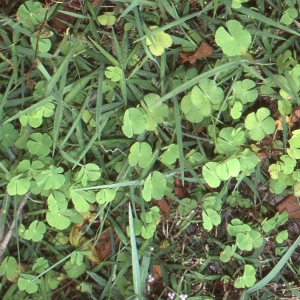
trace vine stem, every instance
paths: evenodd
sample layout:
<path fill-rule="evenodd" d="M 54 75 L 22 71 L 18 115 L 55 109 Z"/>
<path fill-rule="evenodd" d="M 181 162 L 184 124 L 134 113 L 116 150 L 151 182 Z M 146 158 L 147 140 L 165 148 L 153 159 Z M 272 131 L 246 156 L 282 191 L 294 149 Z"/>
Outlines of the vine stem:
<path fill-rule="evenodd" d="M 26 203 L 27 200 L 30 196 L 31 192 L 28 192 L 25 196 L 21 201 L 18 207 L 16 214 L 8 231 L 3 240 L 1 241 L 0 246 L 0 263 L 2 263 L 4 254 L 4 252 L 12 236 L 13 232 L 14 229 L 17 223 L 17 221 L 19 218 L 23 208 Z"/>

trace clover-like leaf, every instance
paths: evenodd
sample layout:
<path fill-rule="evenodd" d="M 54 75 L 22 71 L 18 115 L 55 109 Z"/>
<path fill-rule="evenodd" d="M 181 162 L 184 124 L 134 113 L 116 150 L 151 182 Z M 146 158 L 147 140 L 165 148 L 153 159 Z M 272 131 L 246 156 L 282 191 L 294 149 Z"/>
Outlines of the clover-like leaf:
<path fill-rule="evenodd" d="M 3 125 L 2 126 L 0 129 L 0 141 L 2 141 L 3 146 L 8 147 L 12 147 L 16 141 L 19 137 L 19 132 L 16 130 L 15 130 L 13 125 L 9 123 L 7 123 Z"/>
<path fill-rule="evenodd" d="M 239 146 L 245 143 L 246 141 L 245 135 L 241 128 L 235 129 L 232 127 L 226 127 L 221 130 L 217 139 L 216 148 L 217 152 L 221 154 L 229 154 L 229 153 L 237 150 Z"/>
<path fill-rule="evenodd" d="M 20 173 L 25 174 L 26 174 L 27 177 L 33 177 L 38 176 L 39 173 L 41 169 L 45 166 L 44 163 L 39 160 L 33 160 L 31 164 L 29 160 L 22 160 L 18 165 L 18 167 L 17 168 Z"/>
<path fill-rule="evenodd" d="M 114 25 L 116 21 L 116 17 L 115 17 L 113 12 L 104 12 L 103 15 L 98 16 L 97 19 L 100 24 L 104 26 L 110 26 Z"/>
<path fill-rule="evenodd" d="M 169 110 L 166 104 L 159 102 L 160 98 L 157 94 L 151 93 L 144 96 L 144 100 L 147 106 L 145 110 L 147 114 L 146 126 L 146 130 L 152 131 L 156 129 L 158 123 L 163 123 L 165 119 L 166 118 L 167 118 L 169 114 Z"/>
<path fill-rule="evenodd" d="M 141 232 L 141 236 L 145 239 L 147 240 L 153 237 L 154 234 L 156 229 L 156 224 L 154 223 L 149 223 L 145 226 L 142 226 Z"/>
<path fill-rule="evenodd" d="M 47 260 L 43 257 L 39 257 L 41 258 L 37 258 L 34 265 L 33 264 L 32 270 L 38 273 L 39 274 L 40 274 L 46 270 L 49 266 L 49 264 Z"/>
<path fill-rule="evenodd" d="M 86 186 L 88 181 L 96 181 L 100 178 L 101 174 L 101 170 L 100 167 L 95 164 L 91 163 L 88 163 L 80 169 L 80 170 L 76 175 L 75 179 L 78 181 L 82 181 L 81 182 L 84 187 Z"/>
<path fill-rule="evenodd" d="M 163 174 L 157 171 L 153 171 L 155 172 L 149 174 L 145 181 L 143 190 L 142 191 L 142 195 L 145 201 L 149 201 L 153 198 L 159 200 L 164 196 L 164 193 L 166 189 L 166 179 Z"/>
<path fill-rule="evenodd" d="M 151 40 L 148 38 L 146 38 L 146 42 L 149 47 L 150 52 L 154 55 L 156 56 L 160 56 L 164 53 L 165 49 L 170 47 L 172 44 L 172 39 L 170 35 L 162 31 L 151 36 Z M 151 26 L 149 27 L 150 31 L 153 31 L 159 28 L 156 26 Z"/>
<path fill-rule="evenodd" d="M 256 85 L 254 81 L 247 79 L 246 79 L 242 81 L 238 81 L 233 84 L 233 95 L 243 103 L 243 104 L 250 103 L 256 100 L 258 96 L 258 91 L 255 87 Z"/>
<path fill-rule="evenodd" d="M 32 294 L 38 291 L 38 284 L 40 283 L 40 279 L 36 279 L 36 276 L 31 275 L 27 274 L 21 274 L 21 275 L 18 280 L 18 284 L 19 290 L 23 291 L 25 290 L 28 294 Z"/>
<path fill-rule="evenodd" d="M 48 198 L 47 201 L 49 210 L 53 213 L 58 213 L 59 210 L 63 211 L 67 209 L 68 203 L 64 194 L 58 191 L 54 191 Z"/>
<path fill-rule="evenodd" d="M 284 243 L 282 242 L 288 238 L 288 231 L 286 230 L 282 230 L 284 231 L 279 232 L 276 237 L 277 244 L 278 243 Z"/>
<path fill-rule="evenodd" d="M 59 230 L 63 230 L 68 228 L 69 227 L 71 222 L 70 219 L 59 212 L 53 213 L 49 211 L 46 214 L 46 219 L 49 225 Z"/>
<path fill-rule="evenodd" d="M 41 3 L 32 0 L 28 0 L 18 8 L 17 15 L 18 20 L 22 23 L 24 27 L 29 29 L 34 30 L 36 26 L 43 23 L 45 19 L 47 11 L 42 5 Z"/>
<path fill-rule="evenodd" d="M 226 55 L 231 56 L 242 55 L 246 53 L 251 43 L 251 36 L 248 31 L 243 29 L 241 23 L 235 20 L 226 21 L 226 25 L 228 29 L 229 33 L 222 27 L 218 28 L 215 36 L 216 42 L 222 49 L 222 50 Z"/>
<path fill-rule="evenodd" d="M 15 258 L 11 256 L 7 257 L 5 257 L 5 258 L 2 262 L 0 268 L 0 275 L 2 275 L 6 274 L 8 276 L 13 276 L 15 274 L 17 265 L 17 262 Z"/>
<path fill-rule="evenodd" d="M 176 144 L 172 144 L 162 149 L 163 150 L 167 149 L 166 150 L 161 156 L 160 158 L 163 163 L 167 165 L 169 165 L 175 163 L 175 162 L 179 156 L 179 152 L 178 145 Z"/>
<path fill-rule="evenodd" d="M 292 106 L 290 101 L 286 100 L 279 100 L 278 103 L 278 109 L 281 115 L 288 115 L 290 114 L 292 110 Z"/>
<path fill-rule="evenodd" d="M 278 56 L 276 60 L 276 65 L 278 68 L 278 73 L 281 74 L 292 65 L 296 65 L 298 63 L 293 59 L 292 54 L 293 53 L 289 50 L 286 50 L 285 52 L 279 55 Z"/>
<path fill-rule="evenodd" d="M 116 196 L 116 191 L 115 189 L 111 189 L 107 188 L 108 189 L 103 189 L 96 194 L 96 199 L 99 204 L 103 204 L 108 203 L 114 200 Z"/>
<path fill-rule="evenodd" d="M 122 75 L 122 71 L 119 67 L 115 66 L 109 66 L 106 68 L 105 75 L 105 76 L 111 80 L 111 81 L 116 82 L 120 80 Z"/>
<path fill-rule="evenodd" d="M 65 180 L 65 176 L 61 174 L 59 174 L 63 172 L 63 168 L 59 167 L 60 168 L 53 167 L 55 166 L 50 166 L 48 170 L 43 171 L 39 176 L 35 178 L 35 180 L 38 186 L 39 187 L 45 190 L 54 189 L 58 189 L 64 184 Z"/>
<path fill-rule="evenodd" d="M 137 142 L 133 144 L 130 149 L 130 153 L 128 157 L 129 164 L 132 166 L 136 166 L 138 164 L 141 168 L 145 168 L 149 166 L 150 162 L 150 158 L 152 154 L 152 150 L 150 145 L 149 144 L 144 142 L 140 143 L 141 142 Z"/>
<path fill-rule="evenodd" d="M 230 112 L 233 119 L 239 119 L 242 113 L 243 106 L 242 103 L 241 103 L 237 101 L 237 102 L 234 103 L 233 107 L 232 107 Z"/>
<path fill-rule="evenodd" d="M 256 280 L 255 273 L 256 275 L 256 272 L 253 266 L 249 265 L 245 265 L 244 272 L 243 276 L 238 277 L 235 281 L 234 283 L 234 287 L 238 288 L 242 288 L 249 287 L 253 286 Z"/>
<path fill-rule="evenodd" d="M 224 262 L 229 262 L 234 253 L 235 253 L 236 249 L 236 245 L 232 245 L 232 246 L 227 245 L 223 251 L 221 252 L 220 257 L 221 261 Z"/>
<path fill-rule="evenodd" d="M 232 177 L 236 177 L 240 171 L 240 163 L 238 159 L 236 158 L 231 158 L 233 159 L 229 159 L 222 163 L 221 163 L 218 165 L 216 170 L 217 174 L 218 177 L 223 180 L 227 180 Z"/>
<path fill-rule="evenodd" d="M 243 5 L 241 4 L 247 2 L 250 0 L 233 0 L 231 6 L 231 7 L 236 9 L 241 7 Z"/>
<path fill-rule="evenodd" d="M 217 85 L 214 80 L 207 79 L 201 82 L 200 82 L 198 86 L 194 86 L 191 92 L 191 100 L 194 105 L 198 108 L 203 116 L 210 116 L 213 109 L 219 109 L 221 105 L 224 95 L 223 90 L 219 87 Z"/>
<path fill-rule="evenodd" d="M 76 211 L 80 212 L 84 212 L 82 213 L 89 211 L 90 205 L 89 203 L 93 203 L 96 201 L 96 197 L 94 192 L 90 191 L 85 191 L 79 190 L 81 191 L 76 191 L 72 190 L 70 193 L 71 198 L 76 210 Z"/>
<path fill-rule="evenodd" d="M 38 41 L 37 38 L 30 38 L 30 41 L 33 49 L 36 50 L 37 50 L 38 53 L 47 53 L 51 48 L 51 40 L 47 38 L 42 38 L 40 37 Z"/>
<path fill-rule="evenodd" d="M 280 20 L 280 22 L 284 24 L 285 25 L 290 25 L 293 21 L 293 19 L 297 18 L 298 14 L 298 12 L 296 8 L 292 7 L 289 8 L 283 12 L 283 14 Z"/>
<path fill-rule="evenodd" d="M 185 216 L 189 214 L 190 212 L 198 207 L 198 202 L 196 200 L 187 198 L 185 198 L 180 200 L 180 204 L 178 206 L 178 213 L 183 216 Z"/>
<path fill-rule="evenodd" d="M 206 230 L 210 231 L 213 227 L 213 225 L 217 226 L 218 225 L 221 223 L 221 218 L 217 211 L 216 211 L 213 209 L 209 208 L 205 210 L 207 211 L 202 211 L 203 225 Z"/>
<path fill-rule="evenodd" d="M 217 174 L 217 170 L 218 164 L 214 162 L 209 162 L 205 164 L 202 170 L 202 172 L 204 179 L 209 186 L 213 188 L 215 188 L 219 186 L 221 182 Z"/>
<path fill-rule="evenodd" d="M 259 110 L 255 113 L 253 112 L 249 114 L 246 118 L 245 122 L 245 126 L 249 131 L 250 138 L 257 141 L 262 140 L 265 136 L 267 134 L 272 134 L 275 130 L 275 122 L 273 118 L 269 117 L 270 113 L 269 109 L 262 107 L 264 108 L 257 109 Z"/>
<path fill-rule="evenodd" d="M 249 176 L 256 166 L 260 160 L 259 159 L 255 153 L 253 153 L 250 149 L 246 149 L 240 153 L 239 158 L 241 169 L 242 172 L 247 176 Z"/>
<path fill-rule="evenodd" d="M 184 96 L 181 102 L 181 109 L 184 114 L 186 119 L 191 122 L 197 123 L 203 121 L 204 117 L 201 112 L 199 108 L 191 101 L 191 93 L 188 93 L 188 94 Z"/>
<path fill-rule="evenodd" d="M 30 224 L 29 229 L 26 230 L 24 234 L 24 238 L 28 240 L 32 240 L 33 242 L 37 242 L 42 240 L 46 231 L 46 227 L 44 223 L 36 220 Z"/>
<path fill-rule="evenodd" d="M 76 263 L 72 264 L 71 261 L 68 261 L 63 267 L 67 274 L 69 278 L 73 279 L 77 278 L 83 274 L 86 270 L 86 264 L 84 263 L 77 265 Z"/>
<path fill-rule="evenodd" d="M 10 196 L 11 195 L 25 195 L 28 191 L 30 187 L 30 178 L 22 178 L 23 175 L 21 174 L 12 178 L 9 182 L 7 186 L 7 190 Z"/>
<path fill-rule="evenodd" d="M 38 156 L 47 156 L 50 152 L 50 148 L 52 144 L 52 140 L 50 136 L 48 134 L 44 133 L 45 134 L 38 133 L 34 133 L 30 134 L 30 139 L 27 143 L 27 145 L 28 150 L 31 154 L 35 154 Z"/>
<path fill-rule="evenodd" d="M 145 119 L 144 116 L 139 109 L 135 108 L 130 108 L 125 111 L 124 117 L 124 121 L 123 119 L 124 124 L 122 127 L 123 132 L 126 136 L 130 138 L 135 134 L 139 134 L 143 133 L 146 127 Z"/>

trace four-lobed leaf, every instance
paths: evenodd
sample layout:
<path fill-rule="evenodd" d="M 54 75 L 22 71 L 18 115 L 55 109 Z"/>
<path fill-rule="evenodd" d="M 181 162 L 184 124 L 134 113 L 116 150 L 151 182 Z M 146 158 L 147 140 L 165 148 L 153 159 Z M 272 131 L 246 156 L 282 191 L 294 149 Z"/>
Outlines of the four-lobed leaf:
<path fill-rule="evenodd" d="M 163 174 L 157 171 L 153 171 L 155 172 L 149 174 L 145 181 L 144 186 L 142 191 L 142 195 L 145 201 L 149 201 L 153 198 L 157 200 L 159 200 L 163 198 L 165 190 L 166 190 L 166 179 Z"/>
<path fill-rule="evenodd" d="M 275 130 L 275 122 L 272 117 L 269 117 L 270 113 L 269 109 L 263 107 L 259 109 L 255 112 L 257 113 L 253 112 L 247 115 L 245 122 L 245 126 L 249 131 L 250 138 L 256 141 L 262 140 L 265 136 L 267 134 L 272 134 Z"/>
<path fill-rule="evenodd" d="M 146 128 L 146 124 L 144 116 L 140 110 L 136 108 L 131 108 L 127 109 L 124 115 L 124 117 L 122 129 L 124 134 L 129 138 L 130 138 L 135 134 L 139 134 L 143 133 Z"/>
<path fill-rule="evenodd" d="M 149 47 L 150 52 L 154 55 L 156 56 L 160 56 L 164 53 L 165 49 L 170 47 L 172 44 L 172 37 L 168 34 L 162 31 L 151 35 L 151 38 L 146 37 L 146 43 Z M 153 31 L 159 28 L 156 26 L 151 26 L 149 27 L 150 31 Z"/>
<path fill-rule="evenodd" d="M 231 56 L 243 55 L 247 52 L 249 47 L 251 43 L 251 36 L 248 31 L 244 29 L 240 22 L 234 20 L 226 21 L 226 25 L 228 30 L 227 32 L 224 27 L 221 27 L 216 31 L 215 38 L 217 45 L 221 47 L 223 51 L 226 55 Z"/>
<path fill-rule="evenodd" d="M 129 165 L 134 166 L 138 165 L 142 168 L 145 168 L 149 166 L 152 153 L 152 149 L 150 145 L 149 144 L 144 142 L 140 143 L 141 142 L 137 142 L 132 145 L 130 149 L 130 153 L 128 157 Z"/>

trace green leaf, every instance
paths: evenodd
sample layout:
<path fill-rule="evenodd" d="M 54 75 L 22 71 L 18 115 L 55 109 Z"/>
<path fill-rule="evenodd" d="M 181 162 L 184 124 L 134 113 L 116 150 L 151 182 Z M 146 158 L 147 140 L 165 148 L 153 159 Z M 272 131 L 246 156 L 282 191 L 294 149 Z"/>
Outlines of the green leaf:
<path fill-rule="evenodd" d="M 21 275 L 18 280 L 18 284 L 19 290 L 23 291 L 25 290 L 28 294 L 32 294 L 38 291 L 38 284 L 40 283 L 40 279 L 36 279 L 36 277 L 32 275 L 26 274 L 21 274 Z"/>
<path fill-rule="evenodd" d="M 128 109 L 127 109 L 124 115 L 124 125 L 122 126 L 122 130 L 125 135 L 130 138 L 135 134 L 140 134 L 144 132 L 146 127 L 145 119 L 143 114 L 141 113 L 139 109 L 135 108 L 130 108 Z"/>
<path fill-rule="evenodd" d="M 151 36 L 151 40 L 148 38 L 146 38 L 146 43 L 149 47 L 150 52 L 154 55 L 156 56 L 160 56 L 164 53 L 165 49 L 165 48 L 169 48 L 172 44 L 172 39 L 170 35 L 162 31 Z M 150 31 L 153 31 L 159 28 L 156 26 L 151 26 L 149 27 Z"/>
<path fill-rule="evenodd" d="M 267 134 L 272 134 L 275 130 L 275 123 L 273 119 L 274 118 L 269 117 L 270 113 L 269 109 L 262 107 L 264 108 L 257 109 L 259 110 L 255 113 L 253 112 L 249 114 L 246 118 L 245 122 L 245 126 L 249 131 L 250 138 L 257 141 L 262 140 L 265 136 Z"/>
<path fill-rule="evenodd" d="M 243 103 L 243 104 L 250 103 L 256 100 L 258 96 L 258 90 L 255 88 L 256 86 L 255 82 L 251 80 L 247 79 L 244 80 L 235 82 L 233 86 L 233 95 Z"/>
<path fill-rule="evenodd" d="M 205 164 L 202 170 L 202 172 L 204 179 L 209 186 L 213 188 L 215 188 L 219 186 L 221 182 L 217 174 L 217 170 L 218 164 L 214 162 L 209 162 Z"/>
<path fill-rule="evenodd" d="M 95 164 L 91 163 L 89 163 L 84 166 L 81 169 L 76 175 L 75 178 L 76 181 L 81 181 L 82 185 L 85 187 L 86 187 L 88 182 L 91 182 L 96 181 L 99 179 L 101 175 L 101 171 L 100 167 Z"/>
<path fill-rule="evenodd" d="M 77 212 L 87 212 L 90 208 L 90 204 L 88 203 L 93 203 L 96 201 L 96 197 L 94 192 L 90 191 L 75 191 L 73 189 L 70 193 L 71 198 Z"/>
<path fill-rule="evenodd" d="M 86 269 L 86 264 L 84 263 L 77 265 L 76 263 L 72 264 L 71 261 L 68 261 L 63 267 L 67 274 L 67 275 L 70 279 L 74 279 L 79 277 L 80 276 L 85 273 Z"/>
<path fill-rule="evenodd" d="M 224 163 L 221 163 L 218 165 L 216 170 L 217 174 L 218 177 L 223 180 L 227 180 L 231 178 L 231 177 L 235 177 L 239 174 L 240 170 L 240 163 L 238 159 L 237 158 L 227 159 Z"/>
<path fill-rule="evenodd" d="M 48 170 L 43 171 L 40 175 L 41 176 L 36 177 L 35 180 L 38 186 L 39 187 L 45 190 L 54 189 L 59 189 L 64 184 L 65 180 L 65 176 L 61 174 L 59 174 L 63 172 L 63 168 L 59 167 L 60 168 L 53 167 L 55 166 L 50 166 Z"/>
<path fill-rule="evenodd" d="M 284 12 L 280 20 L 280 22 L 284 24 L 285 25 L 290 25 L 293 21 L 293 19 L 297 18 L 298 14 L 298 12 L 296 8 L 292 7 L 291 7 L 284 11 Z"/>
<path fill-rule="evenodd" d="M 69 218 L 63 215 L 59 212 L 56 213 L 48 212 L 46 214 L 46 219 L 49 225 L 59 230 L 62 230 L 66 229 L 70 226 L 70 222 L 71 223 Z"/>
<path fill-rule="evenodd" d="M 224 262 L 229 262 L 231 258 L 235 252 L 236 248 L 236 245 L 232 245 L 232 246 L 227 245 L 223 251 L 221 252 L 220 257 L 221 261 Z"/>
<path fill-rule="evenodd" d="M 15 274 L 17 265 L 17 262 L 15 258 L 11 256 L 7 257 L 5 257 L 5 258 L 2 262 L 0 268 L 0 275 L 2 275 L 6 274 L 8 276 L 13 276 Z"/>
<path fill-rule="evenodd" d="M 282 242 L 288 238 L 288 231 L 286 230 L 279 232 L 277 236 L 276 235 L 276 239 L 277 243 L 284 243 Z"/>
<path fill-rule="evenodd" d="M 251 36 L 248 31 L 243 29 L 241 23 L 235 20 L 226 21 L 226 25 L 228 29 L 229 33 L 222 27 L 217 29 L 215 37 L 217 45 L 221 47 L 224 53 L 229 56 L 244 55 L 248 50 L 249 45 L 250 47 L 251 41 Z"/>
<path fill-rule="evenodd" d="M 156 229 L 156 224 L 154 223 L 150 223 L 145 226 L 142 226 L 141 232 L 141 236 L 145 239 L 147 240 L 153 237 L 154 234 Z"/>
<path fill-rule="evenodd" d="M 39 274 L 40 274 L 46 270 L 49 266 L 49 264 L 47 260 L 43 257 L 39 257 L 41 258 L 37 258 L 34 265 L 33 264 L 32 270 L 38 273 Z"/>
<path fill-rule="evenodd" d="M 168 146 L 161 149 L 163 150 L 168 149 L 161 155 L 160 159 L 164 164 L 169 165 L 173 164 L 179 157 L 179 152 L 178 145 L 176 144 L 172 144 Z"/>
<path fill-rule="evenodd" d="M 220 224 L 221 220 L 220 215 L 214 210 L 209 208 L 205 210 L 207 211 L 202 211 L 203 225 L 205 229 L 209 231 L 212 230 L 214 224 L 216 226 Z"/>
<path fill-rule="evenodd" d="M 54 191 L 48 198 L 47 201 L 49 210 L 54 214 L 61 210 L 63 211 L 67 209 L 68 203 L 64 194 L 58 191 Z"/>
<path fill-rule="evenodd" d="M 290 101 L 286 100 L 279 100 L 278 103 L 278 109 L 281 115 L 288 115 L 290 114 L 292 110 L 292 106 Z"/>
<path fill-rule="evenodd" d="M 24 175 L 21 174 L 14 177 L 10 180 L 7 186 L 7 190 L 10 196 L 11 195 L 25 195 L 28 191 L 30 187 L 30 178 L 20 178 Z"/>
<path fill-rule="evenodd" d="M 245 265 L 244 272 L 243 276 L 242 276 L 235 280 L 234 285 L 234 287 L 239 288 L 251 287 L 252 286 L 255 284 L 256 278 L 255 276 L 256 272 L 253 266 L 249 265 Z"/>
<path fill-rule="evenodd" d="M 51 41 L 50 39 L 42 38 L 41 37 L 38 41 L 36 38 L 30 38 L 30 40 L 32 47 L 34 50 L 37 49 L 38 53 L 47 53 L 51 48 Z"/>
<path fill-rule="evenodd" d="M 149 174 L 145 181 L 144 186 L 142 191 L 142 195 L 145 201 L 149 201 L 153 198 L 157 200 L 159 200 L 163 198 L 166 187 L 166 179 L 164 175 L 157 171 L 153 171 L 155 172 Z"/>
<path fill-rule="evenodd" d="M 42 24 L 45 19 L 47 11 L 42 5 L 41 3 L 32 0 L 28 0 L 30 1 L 27 1 L 19 7 L 17 13 L 18 21 L 23 24 L 24 27 L 33 30 L 35 29 L 35 26 Z"/>
<path fill-rule="evenodd" d="M 226 127 L 221 130 L 217 139 L 216 148 L 217 151 L 221 154 L 229 154 L 234 151 L 235 152 L 238 148 L 239 146 L 244 144 L 246 141 L 245 135 L 241 128 L 235 129 L 231 127 Z"/>
<path fill-rule="evenodd" d="M 130 149 L 130 153 L 128 157 L 129 164 L 132 166 L 136 166 L 138 164 L 141 168 L 145 168 L 149 166 L 150 162 L 150 159 L 152 154 L 152 150 L 150 145 L 149 144 L 144 142 L 140 143 L 141 142 L 137 142 L 133 144 Z"/>
<path fill-rule="evenodd" d="M 42 240 L 46 231 L 46 227 L 44 223 L 36 220 L 30 224 L 29 229 L 26 230 L 24 234 L 24 238 L 28 240 L 32 240 L 33 242 L 37 242 Z"/>
<path fill-rule="evenodd" d="M 116 21 L 116 17 L 115 17 L 113 12 L 104 12 L 104 14 L 97 17 L 98 22 L 102 25 L 105 26 L 110 26 L 114 25 Z"/>
<path fill-rule="evenodd" d="M 185 199 L 181 199 L 180 204 L 178 207 L 178 211 L 179 215 L 180 215 L 184 216 L 189 214 L 190 212 L 198 207 L 198 202 L 196 200 L 187 198 L 183 198 Z"/>
<path fill-rule="evenodd" d="M 39 156 L 47 156 L 50 152 L 50 148 L 52 144 L 52 141 L 51 137 L 47 134 L 36 133 L 32 133 L 31 135 L 30 133 L 30 139 L 32 139 L 27 142 L 27 148 L 30 153 Z"/>
<path fill-rule="evenodd" d="M 230 112 L 233 119 L 239 119 L 242 113 L 243 106 L 242 103 L 238 102 L 235 102 Z"/>
<path fill-rule="evenodd" d="M 112 82 L 116 82 L 120 80 L 122 75 L 122 71 L 119 67 L 115 66 L 109 66 L 107 68 L 106 67 L 105 76 L 111 80 Z"/>
<path fill-rule="evenodd" d="M 96 199 L 99 204 L 103 204 L 108 203 L 114 200 L 116 196 L 116 190 L 114 189 L 103 189 L 96 194 Z"/>
<path fill-rule="evenodd" d="M 151 93 L 144 96 L 144 100 L 147 106 L 146 112 L 147 114 L 146 126 L 146 130 L 152 131 L 156 129 L 158 123 L 163 123 L 168 116 L 169 114 L 169 110 L 167 105 L 163 103 L 160 102 L 160 96 L 156 94 L 152 93 Z"/>
<path fill-rule="evenodd" d="M 19 130 L 15 130 L 13 125 L 9 123 L 7 123 L 3 125 L 2 126 L 0 129 L 0 141 L 2 141 L 3 146 L 8 147 L 12 147 L 19 137 L 20 135 L 18 131 Z"/>
<path fill-rule="evenodd" d="M 185 116 L 188 121 L 196 123 L 201 122 L 203 121 L 204 117 L 201 112 L 199 108 L 191 101 L 191 93 L 188 93 L 188 94 L 184 96 L 181 102 L 181 109 Z"/>

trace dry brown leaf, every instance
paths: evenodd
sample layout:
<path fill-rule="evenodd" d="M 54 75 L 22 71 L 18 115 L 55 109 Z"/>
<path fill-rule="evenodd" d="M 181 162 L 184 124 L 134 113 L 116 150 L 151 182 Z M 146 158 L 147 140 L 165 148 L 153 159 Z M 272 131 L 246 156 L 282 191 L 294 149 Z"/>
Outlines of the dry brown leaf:
<path fill-rule="evenodd" d="M 98 242 L 95 247 L 96 248 L 98 252 L 100 252 L 102 259 L 104 259 L 110 255 L 112 247 L 110 239 L 110 232 L 108 229 L 101 234 Z M 118 237 L 115 236 L 114 241 L 116 248 L 120 241 Z"/>
<path fill-rule="evenodd" d="M 209 56 L 213 54 L 213 49 L 210 45 L 205 42 L 201 42 L 201 43 L 198 48 L 195 52 L 181 52 L 180 54 L 181 60 L 181 64 L 183 64 L 186 62 L 188 62 L 194 66 L 196 66 L 197 62 L 197 59 L 201 59 L 201 58 Z"/>
<path fill-rule="evenodd" d="M 170 206 L 167 201 L 163 198 L 160 200 L 152 199 L 152 203 L 160 209 L 160 212 L 163 217 L 168 221 L 170 218 Z"/>
<path fill-rule="evenodd" d="M 189 194 L 186 188 L 183 186 L 181 178 L 175 176 L 174 181 L 174 191 L 177 198 L 182 199 L 188 197 Z M 178 174 L 177 174 L 178 176 L 180 175 Z"/>
<path fill-rule="evenodd" d="M 276 206 L 276 208 L 280 213 L 286 210 L 291 218 L 297 219 L 300 220 L 300 207 L 298 199 L 294 195 L 290 195 L 286 197 Z"/>

